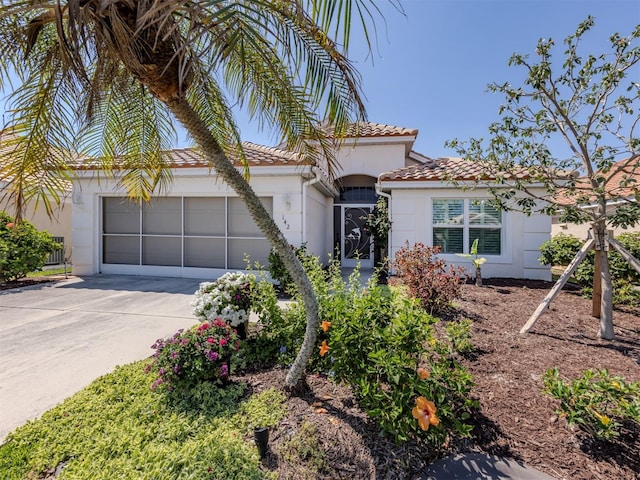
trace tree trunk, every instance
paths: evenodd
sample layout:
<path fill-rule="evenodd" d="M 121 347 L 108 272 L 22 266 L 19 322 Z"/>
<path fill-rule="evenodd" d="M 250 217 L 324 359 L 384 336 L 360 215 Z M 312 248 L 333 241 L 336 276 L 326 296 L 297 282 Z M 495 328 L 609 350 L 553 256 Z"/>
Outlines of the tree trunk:
<path fill-rule="evenodd" d="M 600 258 L 601 290 L 602 288 L 601 297 L 600 326 L 599 337 L 603 339 L 610 340 L 614 339 L 614 335 L 612 314 L 612 292 L 613 292 L 608 259 L 607 250 L 601 250 L 596 253 Z"/>
<path fill-rule="evenodd" d="M 608 248 L 608 241 L 606 235 L 606 225 L 603 214 L 599 217 L 602 219 L 594 223 L 594 235 L 596 243 L 595 247 L 596 251 L 595 253 L 598 258 L 597 262 L 599 263 L 601 296 L 600 305 L 600 322 L 599 337 L 610 340 L 614 338 L 613 323 L 612 286 L 607 252 Z M 605 212 L 604 205 L 600 205 L 600 209 Z"/>
<path fill-rule="evenodd" d="M 318 305 L 316 296 L 311 283 L 301 263 L 271 216 L 264 207 L 250 185 L 226 156 L 204 122 L 183 97 L 166 100 L 167 106 L 186 129 L 201 149 L 204 157 L 215 168 L 216 172 L 236 193 L 244 202 L 255 223 L 265 235 L 282 260 L 293 281 L 298 288 L 304 302 L 306 314 L 306 330 L 304 340 L 296 359 L 290 369 L 285 381 L 287 386 L 291 388 L 295 387 L 303 377 L 306 366 L 314 350 L 319 326 Z"/>
<path fill-rule="evenodd" d="M 594 260 L 594 275 L 593 280 L 592 303 L 592 316 L 595 318 L 601 318 L 602 290 L 602 278 L 600 264 L 600 255 L 598 255 L 596 250 L 596 254 Z"/>
<path fill-rule="evenodd" d="M 476 267 L 475 278 L 475 285 L 478 287 L 482 287 L 482 280 L 481 267 Z"/>

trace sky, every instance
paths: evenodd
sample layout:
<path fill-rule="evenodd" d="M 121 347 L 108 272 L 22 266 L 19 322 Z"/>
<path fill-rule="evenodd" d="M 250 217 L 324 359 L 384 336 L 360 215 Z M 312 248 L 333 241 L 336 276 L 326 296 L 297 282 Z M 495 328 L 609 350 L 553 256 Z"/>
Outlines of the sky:
<path fill-rule="evenodd" d="M 554 59 L 563 57 L 563 38 L 575 32 L 577 25 L 591 14 L 597 23 L 585 38 L 583 52 L 597 54 L 609 52 L 608 39 L 615 31 L 627 36 L 640 22 L 640 0 L 401 0 L 405 15 L 395 10 L 387 0 L 374 0 L 382 11 L 384 20 L 377 19 L 377 39 L 373 52 L 369 52 L 356 25 L 352 29 L 352 41 L 349 57 L 361 74 L 369 121 L 418 129 L 419 135 L 413 149 L 429 157 L 454 156 L 455 152 L 444 147 L 445 140 L 488 137 L 488 125 L 499 119 L 498 108 L 503 100 L 500 94 L 487 93 L 487 85 L 493 82 L 521 85 L 524 77 L 522 70 L 507 65 L 512 53 L 533 54 L 538 40 L 552 38 L 556 44 Z M 262 131 L 242 112 L 236 112 L 242 139 L 269 146 L 279 144 L 279 137 L 270 131 Z M 185 134 L 181 132 L 178 146 L 190 145 Z M 640 66 L 635 72 L 640 79 Z"/>
<path fill-rule="evenodd" d="M 369 121 L 418 129 L 419 135 L 413 149 L 429 157 L 456 156 L 455 152 L 444 147 L 445 140 L 456 138 L 463 140 L 488 136 L 488 125 L 499 119 L 498 108 L 503 99 L 500 95 L 487 92 L 487 85 L 493 82 L 522 85 L 523 71 L 507 65 L 512 53 L 533 54 L 539 38 L 553 38 L 556 44 L 554 58 L 563 56 L 563 39 L 575 32 L 578 24 L 590 15 L 595 18 L 596 25 L 585 37 L 585 52 L 599 54 L 609 51 L 609 36 L 616 32 L 628 36 L 640 22 L 640 0 L 401 0 L 405 15 L 398 13 L 384 0 L 376 0 L 384 14 L 386 25 L 378 20 L 377 48 L 369 55 L 354 30 L 349 56 L 361 74 Z M 278 138 L 268 131 L 260 132 L 241 114 L 239 122 L 243 139 L 265 145 L 276 145 Z"/>

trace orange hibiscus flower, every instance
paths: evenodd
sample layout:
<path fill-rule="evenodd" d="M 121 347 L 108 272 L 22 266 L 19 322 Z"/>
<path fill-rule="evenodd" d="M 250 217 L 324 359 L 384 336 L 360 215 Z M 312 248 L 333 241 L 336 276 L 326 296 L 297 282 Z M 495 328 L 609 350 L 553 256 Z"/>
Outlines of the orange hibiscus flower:
<path fill-rule="evenodd" d="M 417 374 L 421 381 L 422 380 L 426 379 L 430 376 L 430 372 L 426 369 L 421 367 L 417 369 Z"/>
<path fill-rule="evenodd" d="M 322 321 L 321 326 L 322 330 L 326 333 L 329 329 L 332 323 L 327 321 Z"/>
<path fill-rule="evenodd" d="M 319 348 L 321 357 L 325 356 L 326 354 L 330 349 L 330 348 L 327 344 L 326 340 L 323 340 L 323 341 L 320 347 Z"/>
<path fill-rule="evenodd" d="M 416 406 L 413 408 L 412 413 L 413 417 L 418 420 L 419 425 L 422 430 L 428 430 L 430 425 L 436 426 L 439 425 L 439 419 L 435 416 L 436 410 L 435 404 L 424 397 L 421 396 L 416 399 Z"/>

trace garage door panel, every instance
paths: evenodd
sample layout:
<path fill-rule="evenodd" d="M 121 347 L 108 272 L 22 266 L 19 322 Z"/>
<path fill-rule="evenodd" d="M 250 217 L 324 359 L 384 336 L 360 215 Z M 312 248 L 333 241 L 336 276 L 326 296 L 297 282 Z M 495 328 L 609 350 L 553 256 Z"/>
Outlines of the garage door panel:
<path fill-rule="evenodd" d="M 117 198 L 104 198 L 103 207 L 103 232 L 107 234 L 140 234 L 140 209 L 139 204 Z"/>
<path fill-rule="evenodd" d="M 148 203 L 144 203 L 142 212 L 143 234 L 162 235 L 182 235 L 182 198 L 157 198 Z"/>
<path fill-rule="evenodd" d="M 161 237 L 143 237 L 143 250 L 142 261 L 143 265 L 170 266 L 181 266 L 182 255 L 181 238 Z"/>
<path fill-rule="evenodd" d="M 225 239 L 195 238 L 185 238 L 185 267 L 216 268 L 225 268 L 225 246 L 226 242 Z"/>
<path fill-rule="evenodd" d="M 190 236 L 226 236 L 226 213 L 225 198 L 218 198 L 204 197 L 202 198 L 185 198 L 184 204 L 185 212 L 185 235 Z"/>
<path fill-rule="evenodd" d="M 116 264 L 139 265 L 140 261 L 140 237 L 136 236 L 109 236 L 107 235 L 103 237 L 103 263 Z"/>
<path fill-rule="evenodd" d="M 228 269 L 243 269 L 247 267 L 245 257 L 248 255 L 251 262 L 256 261 L 264 263 L 268 257 L 270 246 L 269 242 L 265 239 L 229 239 L 229 250 Z"/>

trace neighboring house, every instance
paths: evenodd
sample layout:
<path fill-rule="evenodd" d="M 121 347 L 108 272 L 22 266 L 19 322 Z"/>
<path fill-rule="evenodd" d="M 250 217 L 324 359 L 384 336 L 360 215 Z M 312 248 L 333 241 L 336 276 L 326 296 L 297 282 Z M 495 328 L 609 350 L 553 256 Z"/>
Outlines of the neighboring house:
<path fill-rule="evenodd" d="M 52 216 L 48 215 L 43 205 L 38 205 L 33 201 L 27 202 L 25 210 L 22 217 L 33 224 L 39 230 L 47 231 L 59 241 L 65 244 L 64 253 L 57 253 L 51 257 L 52 261 L 64 261 L 64 258 L 71 259 L 71 249 L 72 224 L 71 217 L 72 213 L 71 202 L 71 193 L 72 187 L 69 183 L 68 190 L 60 193 L 60 205 L 52 212 Z M 2 159 L 4 155 L 10 154 L 10 147 L 0 146 L 0 210 L 7 212 L 10 216 L 15 216 L 15 208 L 9 194 L 12 179 L 10 175 L 4 175 L 2 165 Z M 5 140 L 10 134 L 6 132 L 0 132 L 0 141 Z"/>
<path fill-rule="evenodd" d="M 545 216 L 525 217 L 516 213 L 496 212 L 481 200 L 486 197 L 486 190 L 464 191 L 426 173 L 435 165 L 474 165 L 457 159 L 432 160 L 411 150 L 419 131 L 368 122 L 359 126 L 357 135 L 345 138 L 335 156 L 340 167 L 337 179 L 332 183 L 320 168 L 305 165 L 295 153 L 248 143 L 244 145 L 251 172 L 251 185 L 292 245 L 306 244 L 310 251 L 324 259 L 338 249 L 343 266 L 353 266 L 359 261 L 364 268 L 373 267 L 372 245 L 363 225 L 363 217 L 373 209 L 378 194 L 391 197 L 392 232 L 390 246 L 393 253 L 407 242 L 445 245 L 445 259 L 462 265 L 466 263 L 453 253 L 467 251 L 474 237 L 481 236 L 481 254 L 489 259 L 483 270 L 487 277 L 550 278 L 549 270 L 537 261 L 537 246 L 550 237 L 551 219 Z M 113 179 L 87 166 L 78 169 L 73 196 L 73 232 L 74 274 L 85 275 L 97 273 L 167 275 L 201 278 L 214 278 L 231 269 L 244 269 L 247 256 L 266 265 L 270 244 L 255 226 L 240 199 L 209 168 L 194 149 L 177 149 L 170 152 L 174 178 L 170 193 L 146 203 L 133 203 L 122 198 Z"/>
<path fill-rule="evenodd" d="M 609 201 L 607 205 L 607 212 L 613 212 L 622 204 L 630 202 L 638 202 L 640 199 L 640 158 L 636 157 L 630 157 L 616 163 L 609 171 L 607 175 L 607 192 L 614 200 Z M 560 215 L 555 215 L 552 219 L 552 236 L 562 233 L 573 235 L 581 239 L 586 240 L 588 232 L 591 227 L 590 223 L 579 224 L 568 223 L 560 221 Z M 614 231 L 614 237 L 625 232 L 640 232 L 640 223 L 633 227 L 624 228 L 618 227 L 608 227 Z M 586 185 L 582 190 L 588 190 L 592 187 L 587 182 L 585 177 L 578 179 L 577 186 L 579 190 L 581 185 Z M 563 200 L 568 204 L 572 201 L 569 197 Z M 585 209 L 595 208 L 592 205 L 586 205 Z"/>

